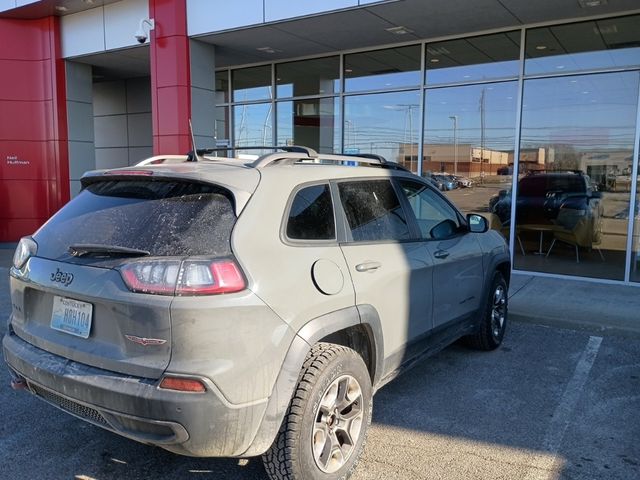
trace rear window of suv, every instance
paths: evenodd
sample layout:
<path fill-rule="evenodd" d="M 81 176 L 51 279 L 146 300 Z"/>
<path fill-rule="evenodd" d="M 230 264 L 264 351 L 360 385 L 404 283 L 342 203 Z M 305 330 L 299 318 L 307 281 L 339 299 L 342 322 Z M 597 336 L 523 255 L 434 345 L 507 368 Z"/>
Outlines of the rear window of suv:
<path fill-rule="evenodd" d="M 115 180 L 90 184 L 48 221 L 33 237 L 38 244 L 38 256 L 53 259 L 69 256 L 70 245 L 93 244 L 124 247 L 149 251 L 152 256 L 191 256 L 195 255 L 226 256 L 231 254 L 230 241 L 231 232 L 236 220 L 232 194 L 225 189 L 213 185 L 179 181 Z"/>
<path fill-rule="evenodd" d="M 575 174 L 560 174 L 552 175 L 540 174 L 522 178 L 519 184 L 519 194 L 525 196 L 540 197 L 544 197 L 548 192 L 557 191 L 565 193 L 585 193 L 587 188 L 586 182 L 582 176 Z"/>

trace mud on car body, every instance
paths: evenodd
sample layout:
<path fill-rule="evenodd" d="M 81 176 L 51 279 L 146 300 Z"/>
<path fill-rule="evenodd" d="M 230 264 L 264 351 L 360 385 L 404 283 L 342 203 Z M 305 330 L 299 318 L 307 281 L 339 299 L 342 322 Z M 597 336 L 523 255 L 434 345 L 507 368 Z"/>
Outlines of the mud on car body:
<path fill-rule="evenodd" d="M 431 184 L 383 158 L 321 155 L 302 147 L 288 147 L 250 161 L 218 157 L 211 150 L 194 163 L 194 155 L 155 157 L 130 168 L 89 172 L 82 179 L 83 190 L 39 230 L 19 243 L 9 275 L 13 311 L 1 346 L 15 385 L 86 421 L 136 440 L 189 456 L 262 456 L 270 478 L 345 478 L 356 469 L 371 418 L 373 393 L 414 361 L 462 337 L 473 347 L 489 350 L 499 347 L 506 329 L 510 256 L 502 235 L 488 230 L 485 218 L 475 215 L 464 216 Z"/>

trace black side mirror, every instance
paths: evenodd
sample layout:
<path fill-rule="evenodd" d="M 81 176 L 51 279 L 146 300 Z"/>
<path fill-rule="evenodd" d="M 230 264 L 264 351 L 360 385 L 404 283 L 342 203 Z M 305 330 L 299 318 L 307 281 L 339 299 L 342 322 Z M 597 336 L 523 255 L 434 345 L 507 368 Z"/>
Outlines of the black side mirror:
<path fill-rule="evenodd" d="M 489 226 L 486 218 L 481 215 L 475 214 L 467 214 L 467 220 L 469 231 L 473 233 L 483 233 L 487 231 Z"/>

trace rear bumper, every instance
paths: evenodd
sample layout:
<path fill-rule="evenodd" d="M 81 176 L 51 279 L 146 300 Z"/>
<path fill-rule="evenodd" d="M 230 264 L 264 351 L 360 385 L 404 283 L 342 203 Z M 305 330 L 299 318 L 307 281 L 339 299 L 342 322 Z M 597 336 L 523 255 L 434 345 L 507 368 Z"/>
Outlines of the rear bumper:
<path fill-rule="evenodd" d="M 206 393 L 185 393 L 159 389 L 157 380 L 128 376 L 92 367 L 51 354 L 24 341 L 11 332 L 3 337 L 2 346 L 5 360 L 13 375 L 25 379 L 28 390 L 42 399 L 75 416 L 101 427 L 140 442 L 159 446 L 175 453 L 192 456 L 239 456 L 249 449 L 262 420 L 267 405 L 266 401 L 242 405 L 233 405 L 228 403 L 209 379 L 201 379 L 207 386 Z"/>

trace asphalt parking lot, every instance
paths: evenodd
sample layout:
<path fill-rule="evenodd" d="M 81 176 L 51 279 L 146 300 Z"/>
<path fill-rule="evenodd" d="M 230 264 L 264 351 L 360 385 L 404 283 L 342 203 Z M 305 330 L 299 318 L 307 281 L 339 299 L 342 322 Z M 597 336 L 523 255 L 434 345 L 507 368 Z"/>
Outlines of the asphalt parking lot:
<path fill-rule="evenodd" d="M 384 388 L 375 396 L 373 422 L 365 452 L 354 479 L 492 479 L 557 480 L 615 479 L 637 480 L 640 474 L 640 339 L 513 323 L 502 347 L 493 353 L 480 353 L 455 345 L 425 361 Z M 181 457 L 125 439 L 71 417 L 25 393 L 9 389 L 9 376 L 4 365 L 0 367 L 0 478 L 13 479 L 237 479 L 266 479 L 259 459 L 197 459 Z M 0 268 L 0 334 L 6 330 L 4 319 L 9 315 L 7 268 Z M 2 255 L 2 267 L 7 267 L 9 255 Z"/>

